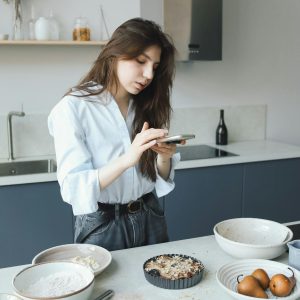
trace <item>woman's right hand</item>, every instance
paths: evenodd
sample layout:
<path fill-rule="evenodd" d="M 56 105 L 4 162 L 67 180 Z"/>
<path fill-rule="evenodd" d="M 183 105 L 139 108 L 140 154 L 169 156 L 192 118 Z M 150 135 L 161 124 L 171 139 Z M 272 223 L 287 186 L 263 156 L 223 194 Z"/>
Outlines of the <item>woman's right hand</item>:
<path fill-rule="evenodd" d="M 159 129 L 149 128 L 149 123 L 145 122 L 142 129 L 140 133 L 137 134 L 128 150 L 125 154 L 126 158 L 126 162 L 128 163 L 128 167 L 130 167 L 134 166 L 138 162 L 144 151 L 145 151 L 150 148 L 156 144 L 156 139 L 159 138 L 164 137 L 168 132 L 168 130 L 164 129 Z"/>

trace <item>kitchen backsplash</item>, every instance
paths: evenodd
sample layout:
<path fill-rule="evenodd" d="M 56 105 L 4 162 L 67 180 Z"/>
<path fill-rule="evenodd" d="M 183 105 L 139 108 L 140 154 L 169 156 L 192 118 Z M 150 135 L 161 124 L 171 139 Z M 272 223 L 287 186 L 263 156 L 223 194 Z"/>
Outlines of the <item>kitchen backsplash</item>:
<path fill-rule="evenodd" d="M 248 106 L 202 107 L 180 108 L 174 108 L 171 124 L 170 134 L 188 133 L 192 133 L 196 135 L 195 139 L 187 142 L 188 144 L 215 143 L 215 133 L 217 125 L 219 121 L 219 111 L 221 108 L 225 110 L 225 123 L 228 129 L 229 143 L 233 142 L 251 140 L 261 140 L 265 139 L 267 105 L 250 105 Z M 48 114 L 31 114 L 26 112 L 25 117 L 13 117 L 12 122 L 14 154 L 16 158 L 22 157 L 46 155 L 53 155 L 55 152 L 52 137 L 48 134 L 47 119 Z M 0 115 L 0 158 L 7 158 L 8 156 L 6 115 Z"/>
<path fill-rule="evenodd" d="M 12 121 L 13 143 L 14 152 L 15 158 L 22 157 L 45 155 L 51 155 L 55 153 L 53 141 L 52 137 L 48 134 L 47 120 L 48 114 L 30 114 L 25 112 L 26 116 L 22 117 L 17 117 L 13 116 Z M 7 127 L 6 116 L 0 115 L 0 158 L 7 158 L 8 156 Z"/>

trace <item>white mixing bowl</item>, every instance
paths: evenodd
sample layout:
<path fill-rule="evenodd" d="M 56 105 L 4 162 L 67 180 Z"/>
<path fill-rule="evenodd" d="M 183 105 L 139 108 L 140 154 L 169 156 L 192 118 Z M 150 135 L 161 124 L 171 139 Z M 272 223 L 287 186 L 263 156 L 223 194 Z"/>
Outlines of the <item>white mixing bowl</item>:
<path fill-rule="evenodd" d="M 276 222 L 268 220 L 255 218 L 237 218 L 223 221 L 215 225 L 213 230 L 216 240 L 219 245 L 225 252 L 234 257 L 243 258 L 272 259 L 279 256 L 285 252 L 287 248 L 286 244 L 292 239 L 293 235 L 292 231 L 288 227 Z"/>
<path fill-rule="evenodd" d="M 13 286 L 17 294 L 22 298 L 32 300 L 38 299 L 41 300 L 51 299 L 70 300 L 88 300 L 92 292 L 94 284 L 94 274 L 88 267 L 72 262 L 50 262 L 33 265 L 28 267 L 19 272 L 13 279 Z"/>

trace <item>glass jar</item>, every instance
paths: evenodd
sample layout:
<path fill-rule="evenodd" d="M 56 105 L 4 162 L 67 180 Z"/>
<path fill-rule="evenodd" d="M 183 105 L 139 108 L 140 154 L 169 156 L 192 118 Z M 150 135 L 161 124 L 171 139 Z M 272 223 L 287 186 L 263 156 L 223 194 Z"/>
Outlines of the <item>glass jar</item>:
<path fill-rule="evenodd" d="M 90 41 L 90 29 L 88 25 L 87 19 L 83 17 L 78 17 L 80 18 L 76 18 L 74 27 L 73 32 L 73 40 L 76 41 Z"/>

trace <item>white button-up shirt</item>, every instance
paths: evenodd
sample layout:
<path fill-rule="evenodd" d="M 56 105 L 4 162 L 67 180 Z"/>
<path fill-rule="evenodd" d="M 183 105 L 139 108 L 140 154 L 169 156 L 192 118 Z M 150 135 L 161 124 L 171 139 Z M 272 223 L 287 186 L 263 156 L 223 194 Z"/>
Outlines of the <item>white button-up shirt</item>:
<path fill-rule="evenodd" d="M 61 194 L 64 201 L 72 205 L 74 215 L 86 214 L 94 212 L 99 208 L 97 202 L 113 204 L 119 203 L 124 204 L 137 199 L 145 194 L 155 190 L 158 197 L 164 196 L 174 189 L 174 168 L 180 159 L 179 153 L 172 156 L 172 165 L 169 179 L 165 180 L 157 174 L 157 180 L 153 182 L 141 174 L 138 165 L 129 168 L 121 174 L 118 178 L 105 188 L 101 190 L 98 175 L 98 170 L 114 159 L 125 153 L 131 143 L 131 133 L 134 114 L 132 107 L 132 99 L 130 102 L 126 121 L 122 115 L 117 104 L 111 94 L 106 92 L 96 96 L 78 97 L 71 95 L 65 96 L 52 110 L 48 118 L 49 133 L 54 137 L 57 163 L 57 175 L 61 190 Z"/>

